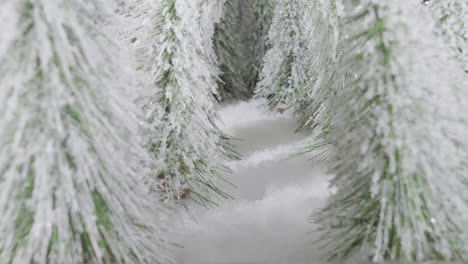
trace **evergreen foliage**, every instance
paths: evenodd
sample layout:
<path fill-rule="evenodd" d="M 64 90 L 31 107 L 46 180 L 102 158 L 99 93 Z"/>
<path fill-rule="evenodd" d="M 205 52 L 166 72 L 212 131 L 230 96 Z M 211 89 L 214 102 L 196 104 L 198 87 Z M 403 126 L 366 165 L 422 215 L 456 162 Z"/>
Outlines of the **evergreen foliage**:
<path fill-rule="evenodd" d="M 217 188 L 215 182 L 220 176 L 220 172 L 225 169 L 223 164 L 226 159 L 234 156 L 228 145 L 228 140 L 216 126 L 215 100 L 213 96 L 217 89 L 212 68 L 210 52 L 201 53 L 207 43 L 205 34 L 207 34 L 206 25 L 202 25 L 204 18 L 194 14 L 202 15 L 202 2 L 164 0 L 150 11 L 151 27 L 143 46 L 147 52 L 142 68 L 147 70 L 150 77 L 146 91 L 141 100 L 148 125 L 144 132 L 145 141 L 144 145 L 152 155 L 156 162 L 152 169 L 155 180 L 156 187 L 166 193 L 166 200 L 177 200 L 190 197 L 202 204 L 213 204 L 215 197 L 211 197 L 209 193 L 215 193 L 228 198 L 225 193 Z"/>
<path fill-rule="evenodd" d="M 338 73 L 345 78 L 345 86 L 336 99 L 337 114 L 330 135 L 333 145 L 329 159 L 329 166 L 335 177 L 332 181 L 336 191 L 325 208 L 315 216 L 323 231 L 322 241 L 327 246 L 330 258 L 344 261 L 359 252 L 376 263 L 388 260 L 407 262 L 433 260 L 458 261 L 467 259 L 467 232 L 466 203 L 460 200 L 467 186 L 460 183 L 465 173 L 466 148 L 461 149 L 458 129 L 466 130 L 466 123 L 460 115 L 462 100 L 466 97 L 463 86 L 465 76 L 453 60 L 442 40 L 434 34 L 435 24 L 428 10 L 422 7 L 415 1 L 399 0 L 395 1 L 362 0 L 346 4 L 351 11 L 344 20 L 344 30 L 347 35 L 338 45 L 343 55 L 339 62 Z"/>
<path fill-rule="evenodd" d="M 210 83 L 209 89 L 211 89 L 212 95 L 217 102 L 221 101 L 221 97 L 219 93 L 219 88 L 217 84 L 219 80 L 219 77 L 222 73 L 219 68 L 218 59 L 213 41 L 216 27 L 223 17 L 224 11 L 225 0 L 197 0 L 195 3 L 199 10 L 197 14 L 197 18 L 198 24 L 192 24 L 198 26 L 198 30 L 195 36 L 198 42 L 200 43 L 199 52 L 204 55 L 204 59 L 209 69 L 206 76 Z"/>
<path fill-rule="evenodd" d="M 136 137 L 139 113 L 127 97 L 128 73 L 120 66 L 123 62 L 118 55 L 121 51 L 110 33 L 117 20 L 112 13 L 115 8 L 113 1 L 88 0 L 21 0 L 0 2 L 1 19 L 9 22 L 2 25 L 2 44 L 0 52 L 0 173 L 0 262 L 13 264 L 36 263 L 167 263 L 164 218 L 168 213 L 158 200 L 150 194 L 144 183 L 146 175 L 139 165 L 146 160 L 145 151 L 138 146 Z"/>
<path fill-rule="evenodd" d="M 295 112 L 299 123 L 298 131 L 307 132 L 310 138 L 303 152 L 317 151 L 318 149 L 327 151 L 330 141 L 328 137 L 335 114 L 335 102 L 336 94 L 342 89 L 343 83 L 343 79 L 336 75 L 336 69 L 340 54 L 340 52 L 337 46 L 341 37 L 341 30 L 339 26 L 339 16 L 342 11 L 340 5 L 334 0 L 327 1 L 313 1 L 307 10 L 309 22 L 306 29 L 308 41 L 306 58 L 309 71 L 309 77 L 303 88 L 303 96 L 297 99 L 298 106 Z"/>
<path fill-rule="evenodd" d="M 434 0 L 428 3 L 432 7 L 434 16 L 437 20 L 438 30 L 440 34 L 444 36 L 447 42 L 454 52 L 457 59 L 461 64 L 465 72 L 468 72 L 468 2 L 461 0 L 446 1 L 440 0 Z"/>
<path fill-rule="evenodd" d="M 321 151 L 323 164 L 333 176 L 331 183 L 332 194 L 324 207 L 312 216 L 319 229 L 320 239 L 329 260 L 346 263 L 355 257 L 376 262 L 468 261 L 468 141 L 465 136 L 468 129 L 468 79 L 468 2 L 463 0 L 157 0 L 0 0 L 0 164 L 0 264 L 60 264 L 64 263 L 131 264 L 154 264 L 171 263 L 170 219 L 177 204 L 211 206 L 229 195 L 221 187 L 230 161 L 238 158 L 228 137 L 217 126 L 219 101 L 247 100 L 253 94 L 266 98 L 269 110 L 281 112 L 291 108 L 298 121 L 298 131 L 309 134 L 304 153 Z M 266 152 L 252 157 L 265 157 Z"/>
<path fill-rule="evenodd" d="M 240 26 L 238 5 L 236 0 L 226 0 L 225 7 L 224 16 L 220 23 L 217 24 L 214 40 L 215 49 L 218 56 L 219 65 L 221 73 L 219 85 L 219 90 L 222 100 L 226 101 L 237 99 L 248 99 L 250 95 L 247 85 L 244 81 L 243 70 L 244 65 L 243 61 L 244 57 L 242 46 L 241 36 L 239 30 Z"/>
<path fill-rule="evenodd" d="M 267 40 L 273 17 L 274 10 L 277 0 L 239 0 L 243 1 L 241 26 L 241 39 L 243 44 L 242 47 L 244 55 L 243 62 L 244 60 L 243 72 L 244 80 L 250 92 L 253 93 L 257 84 L 258 79 L 264 60 L 265 55 L 270 46 Z"/>
<path fill-rule="evenodd" d="M 288 108 L 294 105 L 298 98 L 302 96 L 301 91 L 307 80 L 308 71 L 306 61 L 303 60 L 306 49 L 304 39 L 304 26 L 301 22 L 303 15 L 305 4 L 302 0 L 294 0 L 290 1 L 281 1 L 276 5 L 272 25 L 268 35 L 268 40 L 271 45 L 271 49 L 266 54 L 256 93 L 259 96 L 267 97 L 269 108 L 273 110 L 279 107 Z"/>

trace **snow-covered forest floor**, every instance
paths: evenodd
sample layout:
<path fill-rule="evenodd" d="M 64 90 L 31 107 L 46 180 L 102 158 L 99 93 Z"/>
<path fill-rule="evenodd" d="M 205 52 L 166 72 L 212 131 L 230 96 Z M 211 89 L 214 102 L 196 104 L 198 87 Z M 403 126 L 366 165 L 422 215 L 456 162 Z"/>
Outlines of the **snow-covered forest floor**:
<path fill-rule="evenodd" d="M 236 141 L 237 149 L 242 155 L 243 159 L 230 164 L 233 174 L 225 176 L 238 188 L 229 188 L 231 194 L 235 199 L 222 202 L 219 207 L 212 209 L 199 208 L 192 211 L 193 219 L 184 219 L 181 223 L 186 231 L 181 242 L 184 246 L 178 253 L 177 263 L 193 264 L 262 263 L 292 263 L 296 264 L 307 263 L 322 263 L 317 256 L 319 251 L 312 243 L 316 237 L 313 224 L 308 219 L 313 211 L 323 205 L 329 193 L 328 186 L 328 177 L 319 166 L 305 156 L 289 158 L 297 149 L 297 144 L 305 138 L 295 132 L 295 121 L 289 114 L 265 114 L 261 107 L 262 101 L 253 100 L 226 106 L 221 111 L 222 127 L 226 133 L 240 140 Z"/>

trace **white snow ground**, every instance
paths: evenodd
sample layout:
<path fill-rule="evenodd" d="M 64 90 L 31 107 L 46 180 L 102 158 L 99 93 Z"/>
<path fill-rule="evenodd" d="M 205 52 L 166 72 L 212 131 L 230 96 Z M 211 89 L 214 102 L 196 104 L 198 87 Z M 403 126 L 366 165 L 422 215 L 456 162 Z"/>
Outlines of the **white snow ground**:
<path fill-rule="evenodd" d="M 186 218 L 178 224 L 183 231 L 183 237 L 180 242 L 184 247 L 177 252 L 176 262 L 183 264 L 303 264 L 320 264 L 319 251 L 312 242 L 316 237 L 313 232 L 315 227 L 308 219 L 313 211 L 323 205 L 329 193 L 328 186 L 328 176 L 316 165 L 305 157 L 287 158 L 296 149 L 296 144 L 305 138 L 294 133 L 295 122 L 288 114 L 266 114 L 260 107 L 262 101 L 254 100 L 224 107 L 221 112 L 224 132 L 241 140 L 237 142 L 237 149 L 243 156 L 243 160 L 230 163 L 233 174 L 226 177 L 238 187 L 228 192 L 236 199 L 224 201 L 215 209 L 197 208 L 191 211 L 193 218 Z"/>

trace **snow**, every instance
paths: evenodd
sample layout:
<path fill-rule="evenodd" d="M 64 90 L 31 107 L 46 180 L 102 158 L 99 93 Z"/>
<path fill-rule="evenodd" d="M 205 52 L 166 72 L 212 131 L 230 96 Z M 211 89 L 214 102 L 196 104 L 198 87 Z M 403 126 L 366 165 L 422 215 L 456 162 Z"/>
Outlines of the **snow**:
<path fill-rule="evenodd" d="M 230 164 L 233 174 L 225 176 L 238 187 L 228 192 L 236 199 L 224 201 L 219 207 L 213 209 L 199 208 L 190 211 L 192 218 L 185 217 L 177 224 L 183 227 L 183 236 L 179 243 L 184 246 L 178 252 L 175 262 L 187 264 L 278 263 L 311 263 L 320 264 L 319 251 L 312 242 L 316 239 L 314 227 L 309 218 L 312 212 L 323 205 L 329 194 L 328 185 L 328 177 L 321 168 L 304 156 L 292 158 L 290 155 L 296 151 L 297 144 L 306 137 L 294 133 L 296 121 L 287 114 L 265 114 L 260 106 L 264 102 L 258 99 L 250 101 L 226 106 L 221 109 L 222 129 L 227 133 L 237 138 L 237 148 L 244 158 Z"/>

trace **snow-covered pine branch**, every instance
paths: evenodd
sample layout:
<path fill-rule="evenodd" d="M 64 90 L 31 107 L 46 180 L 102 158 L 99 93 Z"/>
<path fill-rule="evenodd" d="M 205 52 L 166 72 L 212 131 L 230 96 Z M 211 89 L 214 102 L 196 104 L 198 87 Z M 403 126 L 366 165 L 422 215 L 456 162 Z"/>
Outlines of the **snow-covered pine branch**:
<path fill-rule="evenodd" d="M 279 1 L 276 6 L 273 19 L 268 38 L 271 48 L 266 54 L 256 93 L 259 96 L 267 98 L 269 108 L 273 110 L 279 107 L 284 108 L 292 107 L 301 95 L 304 85 L 307 80 L 308 67 L 303 59 L 307 51 L 305 46 L 304 31 L 304 26 L 302 22 L 304 9 L 309 1 L 297 0 Z"/>
<path fill-rule="evenodd" d="M 83 263 L 169 263 L 166 250 L 166 225 L 163 217 L 167 212 L 144 184 L 145 172 L 137 168 L 147 157 L 137 143 L 138 112 L 126 93 L 129 75 L 122 70 L 118 47 L 106 30 L 116 22 L 112 13 L 115 8 L 113 1 L 87 0 L 20 0 L 0 2 L 1 17 L 10 22 L 2 25 L 2 42 L 0 54 L 0 185 L 0 262 L 13 264 L 34 263 L 44 264 Z M 8 42 L 3 43 L 3 37 L 7 37 Z"/>
<path fill-rule="evenodd" d="M 241 3 L 241 31 L 242 47 L 244 51 L 244 71 L 243 76 L 250 92 L 254 92 L 263 63 L 266 52 L 269 48 L 267 40 L 268 33 L 270 29 L 277 0 L 239 0 Z"/>
<path fill-rule="evenodd" d="M 142 95 L 141 102 L 148 123 L 143 133 L 145 140 L 144 144 L 156 162 L 153 169 L 154 187 L 165 191 L 167 200 L 177 200 L 190 197 L 203 204 L 213 204 L 215 200 L 211 193 L 226 197 L 225 193 L 217 188 L 216 181 L 220 179 L 220 173 L 224 168 L 224 161 L 232 156 L 227 139 L 216 126 L 216 103 L 214 97 L 217 89 L 213 64 L 206 40 L 211 38 L 203 34 L 214 34 L 207 23 L 207 5 L 216 6 L 206 1 L 187 1 L 163 0 L 148 12 L 149 29 L 141 44 L 147 52 L 141 66 L 150 77 L 146 87 L 146 93 Z"/>
<path fill-rule="evenodd" d="M 468 3 L 463 0 L 453 0 L 449 1 L 439 0 L 433 0 L 427 3 L 432 7 L 434 17 L 437 19 L 438 32 L 445 37 L 447 42 L 454 52 L 457 59 L 461 64 L 465 72 L 468 72 Z"/>
<path fill-rule="evenodd" d="M 467 186 L 460 183 L 466 172 L 466 149 L 461 149 L 459 134 L 455 130 L 466 129 L 466 122 L 462 122 L 464 113 L 462 105 L 466 98 L 464 87 L 466 88 L 465 74 L 453 59 L 443 40 L 435 34 L 435 24 L 428 9 L 421 7 L 417 1 L 396 0 L 390 1 L 363 0 L 345 3 L 352 12 L 343 21 L 346 37 L 341 41 L 340 48 L 343 54 L 338 70 L 340 74 L 346 76 L 345 86 L 336 99 L 337 115 L 331 132 L 334 145 L 329 164 L 332 173 L 336 175 L 332 182 L 337 191 L 330 199 L 328 205 L 315 216 L 323 231 L 322 239 L 328 250 L 328 256 L 333 259 L 345 260 L 358 253 L 376 262 L 387 260 L 406 262 L 431 260 L 458 261 L 467 259 L 467 213 L 466 202 L 462 198 Z"/>
<path fill-rule="evenodd" d="M 244 54 L 240 32 L 239 9 L 238 10 L 237 0 L 226 0 L 224 10 L 224 18 L 217 24 L 214 39 L 214 43 L 221 73 L 219 85 L 219 90 L 222 100 L 227 101 L 242 99 L 246 99 L 250 97 L 250 91 L 249 91 L 243 75 L 245 73 L 244 66 Z"/>
<path fill-rule="evenodd" d="M 337 62 L 339 59 L 339 53 L 337 46 L 341 36 L 339 25 L 339 16 L 341 12 L 341 7 L 338 1 L 333 0 L 323 1 L 316 1 L 312 2 L 306 11 L 305 19 L 306 27 L 306 40 L 308 38 L 306 58 L 308 67 L 309 77 L 303 88 L 304 94 L 298 98 L 298 107 L 295 114 L 299 119 L 299 131 L 305 131 L 310 133 L 310 142 L 304 151 L 314 151 L 329 145 L 328 137 L 330 132 L 331 124 L 335 114 L 335 101 L 336 95 L 342 88 L 343 80 L 336 73 Z"/>
<path fill-rule="evenodd" d="M 224 15 L 224 7 L 226 0 L 196 0 L 195 2 L 198 9 L 197 17 L 198 23 L 190 25 L 188 25 L 192 27 L 193 32 L 197 32 L 199 34 L 193 36 L 197 38 L 201 45 L 201 52 L 206 56 L 205 60 L 212 68 L 211 73 L 216 79 L 220 73 L 218 68 L 217 59 L 217 55 L 215 51 L 213 41 L 213 37 L 215 33 L 215 25 L 220 22 Z M 212 86 L 215 88 L 218 86 Z M 192 16 L 195 14 L 191 14 Z"/>

